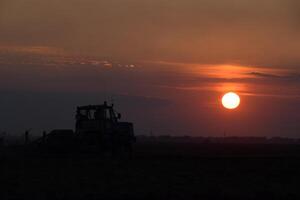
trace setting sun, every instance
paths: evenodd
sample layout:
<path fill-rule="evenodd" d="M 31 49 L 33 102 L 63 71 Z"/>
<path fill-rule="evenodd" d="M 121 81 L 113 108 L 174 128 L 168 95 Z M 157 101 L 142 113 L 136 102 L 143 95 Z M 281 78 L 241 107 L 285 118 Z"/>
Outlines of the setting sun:
<path fill-rule="evenodd" d="M 229 92 L 225 94 L 222 98 L 222 104 L 225 108 L 230 109 L 234 109 L 238 107 L 240 103 L 240 98 L 236 93 L 232 92 Z"/>

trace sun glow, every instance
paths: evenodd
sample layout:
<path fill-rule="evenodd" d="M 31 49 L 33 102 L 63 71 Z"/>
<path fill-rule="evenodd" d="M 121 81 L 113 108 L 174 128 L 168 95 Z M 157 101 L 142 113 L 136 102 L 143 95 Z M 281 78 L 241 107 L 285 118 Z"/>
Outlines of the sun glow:
<path fill-rule="evenodd" d="M 229 92 L 225 94 L 222 98 L 222 104 L 225 108 L 230 109 L 234 109 L 238 107 L 240 103 L 240 98 L 236 93 L 232 92 Z"/>

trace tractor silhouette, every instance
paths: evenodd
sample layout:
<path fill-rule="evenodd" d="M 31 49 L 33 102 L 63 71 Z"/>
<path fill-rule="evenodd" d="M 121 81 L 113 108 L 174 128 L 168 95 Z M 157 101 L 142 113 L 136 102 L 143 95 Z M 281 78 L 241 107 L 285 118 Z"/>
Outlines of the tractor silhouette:
<path fill-rule="evenodd" d="M 48 134 L 43 134 L 43 137 L 39 141 L 40 146 L 45 147 L 48 149 L 62 150 L 83 151 L 89 150 L 90 151 L 103 152 L 120 153 L 125 152 L 132 153 L 132 146 L 135 141 L 133 126 L 133 124 L 128 122 L 120 122 L 121 114 L 116 112 L 113 107 L 115 105 L 108 105 L 106 101 L 101 105 L 90 105 L 77 107 L 76 118 L 75 132 L 72 130 L 54 130 Z"/>

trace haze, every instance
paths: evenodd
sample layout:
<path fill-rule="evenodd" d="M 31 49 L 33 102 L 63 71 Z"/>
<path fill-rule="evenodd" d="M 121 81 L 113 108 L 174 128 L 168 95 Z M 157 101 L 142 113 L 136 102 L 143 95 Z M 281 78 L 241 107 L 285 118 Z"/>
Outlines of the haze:
<path fill-rule="evenodd" d="M 104 100 L 113 100 L 124 119 L 134 121 L 137 134 L 159 134 L 209 136 L 222 136 L 225 131 L 230 135 L 299 137 L 300 104 L 300 53 L 300 2 L 295 0 L 151 0 L 8 0 L 0 0 L 0 129 L 17 134 L 30 127 L 37 131 L 73 127 L 75 106 L 83 104 L 100 103 Z M 220 103 L 220 97 L 227 91 L 235 91 L 241 96 L 242 104 L 235 112 L 229 112 L 223 109 Z"/>

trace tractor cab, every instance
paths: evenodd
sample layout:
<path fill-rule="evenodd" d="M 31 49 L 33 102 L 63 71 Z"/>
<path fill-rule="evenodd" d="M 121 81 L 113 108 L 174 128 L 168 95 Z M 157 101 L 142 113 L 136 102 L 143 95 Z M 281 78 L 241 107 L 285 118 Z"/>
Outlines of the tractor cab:
<path fill-rule="evenodd" d="M 113 130 L 113 125 L 117 124 L 118 120 L 121 116 L 114 111 L 113 106 L 113 105 L 109 106 L 105 101 L 103 105 L 92 105 L 77 107 L 76 118 L 76 133 L 94 132 L 103 133 L 109 133 Z"/>

